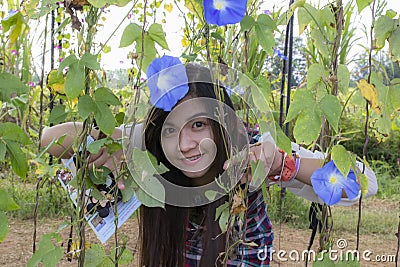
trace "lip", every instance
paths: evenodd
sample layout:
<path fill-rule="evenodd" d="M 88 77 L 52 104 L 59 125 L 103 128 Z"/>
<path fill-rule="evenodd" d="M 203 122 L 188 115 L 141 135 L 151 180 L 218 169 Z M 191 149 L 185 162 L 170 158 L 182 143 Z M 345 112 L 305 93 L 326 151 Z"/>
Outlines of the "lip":
<path fill-rule="evenodd" d="M 190 165 L 194 165 L 198 163 L 203 157 L 203 154 L 197 154 L 199 155 L 195 155 L 188 157 L 181 158 L 181 161 L 185 163 L 183 164 Z M 193 160 L 191 160 L 189 159 L 192 158 L 197 158 Z"/>

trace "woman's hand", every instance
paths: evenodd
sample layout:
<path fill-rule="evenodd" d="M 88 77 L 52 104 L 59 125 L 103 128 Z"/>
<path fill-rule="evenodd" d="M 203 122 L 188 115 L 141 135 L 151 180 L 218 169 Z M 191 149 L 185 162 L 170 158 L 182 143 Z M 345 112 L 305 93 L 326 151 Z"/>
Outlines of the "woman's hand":
<path fill-rule="evenodd" d="M 280 173 L 282 161 L 282 154 L 277 152 L 277 148 L 274 143 L 269 141 L 265 141 L 251 145 L 250 145 L 248 154 L 247 171 L 243 174 L 241 178 L 241 182 L 244 183 L 247 181 L 251 181 L 252 176 L 251 175 L 251 162 L 256 162 L 260 160 L 265 168 L 267 175 L 277 175 Z M 247 157 L 242 153 L 238 157 L 234 157 L 232 161 L 234 165 L 235 164 L 240 164 L 241 161 L 236 159 L 244 159 Z M 226 161 L 223 167 L 225 171 L 229 166 L 230 162 Z"/>
<path fill-rule="evenodd" d="M 107 148 L 103 146 L 97 154 L 91 154 L 88 158 L 89 162 L 88 167 L 90 168 L 103 166 L 109 169 L 113 174 L 116 180 L 119 175 L 118 174 L 120 173 L 122 158 L 123 160 L 123 154 L 122 150 L 115 152 L 111 155 L 107 152 Z M 118 188 L 121 190 L 125 189 L 124 183 L 124 179 L 118 179 Z"/>

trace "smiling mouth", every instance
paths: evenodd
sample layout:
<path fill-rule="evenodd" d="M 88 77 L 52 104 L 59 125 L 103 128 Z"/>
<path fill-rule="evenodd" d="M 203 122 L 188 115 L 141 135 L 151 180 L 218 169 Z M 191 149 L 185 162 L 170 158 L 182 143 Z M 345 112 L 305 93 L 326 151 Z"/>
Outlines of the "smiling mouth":
<path fill-rule="evenodd" d="M 199 159 L 199 157 L 200 159 L 202 155 L 200 154 L 201 155 L 197 155 L 189 157 L 185 157 L 184 160 L 192 162 L 193 161 L 195 161 Z"/>

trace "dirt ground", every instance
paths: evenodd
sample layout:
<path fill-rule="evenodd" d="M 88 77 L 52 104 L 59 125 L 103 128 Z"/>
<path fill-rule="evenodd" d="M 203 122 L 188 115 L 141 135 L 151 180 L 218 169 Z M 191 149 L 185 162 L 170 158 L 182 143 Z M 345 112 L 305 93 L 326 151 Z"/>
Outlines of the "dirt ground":
<path fill-rule="evenodd" d="M 302 253 L 307 247 L 310 234 L 310 230 L 296 229 L 285 224 L 277 224 L 273 227 L 275 235 L 274 248 L 276 252 L 273 256 L 273 262 L 270 266 L 305 266 L 305 262 L 301 260 Z M 25 266 L 32 255 L 33 233 L 33 221 L 18 221 L 14 219 L 10 219 L 10 232 L 4 241 L 0 245 L 0 266 Z M 394 234 L 391 236 L 380 236 L 372 234 L 365 234 L 360 237 L 360 250 L 361 265 L 369 267 L 376 266 L 380 267 L 395 266 L 394 257 L 397 247 L 397 239 Z M 136 219 L 131 217 L 122 227 L 122 232 L 129 237 L 128 246 L 133 252 L 136 248 L 137 234 L 138 233 Z M 38 223 L 37 231 L 38 241 L 44 233 L 55 232 L 63 220 L 48 220 L 43 220 Z M 333 256 L 345 255 L 346 251 L 355 249 L 356 237 L 355 233 L 341 233 L 340 238 L 346 240 L 347 244 L 346 248 L 340 249 L 336 246 L 333 248 L 338 250 Z M 99 243 L 91 229 L 87 227 L 87 237 L 90 243 Z M 65 256 L 57 266 L 77 266 L 77 261 L 68 262 Z M 66 249 L 66 242 L 68 237 L 69 227 L 60 232 Z M 295 262 L 296 254 L 300 255 L 300 260 Z M 109 241 L 106 246 L 110 247 L 112 242 Z M 312 248 L 317 250 L 317 244 Z M 138 266 L 132 262 L 131 266 Z M 314 243 L 318 243 L 317 238 Z M 312 266 L 311 262 L 308 266 Z"/>

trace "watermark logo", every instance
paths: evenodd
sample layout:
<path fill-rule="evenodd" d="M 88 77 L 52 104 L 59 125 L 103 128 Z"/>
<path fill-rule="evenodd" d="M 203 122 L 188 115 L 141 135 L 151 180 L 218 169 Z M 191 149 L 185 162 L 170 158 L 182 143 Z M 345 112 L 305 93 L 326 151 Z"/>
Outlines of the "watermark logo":
<path fill-rule="evenodd" d="M 339 239 L 335 242 L 338 249 L 325 250 L 318 253 L 313 250 L 304 250 L 300 251 L 295 249 L 289 251 L 285 250 L 278 250 L 263 248 L 258 250 L 257 256 L 259 260 L 264 261 L 269 257 L 271 261 L 275 259 L 276 261 L 281 262 L 307 262 L 321 261 L 325 258 L 328 258 L 332 261 L 361 261 L 381 263 L 395 262 L 395 255 L 386 254 L 386 255 L 374 254 L 372 250 L 367 249 L 362 251 L 347 249 L 348 243 L 346 239 Z"/>

